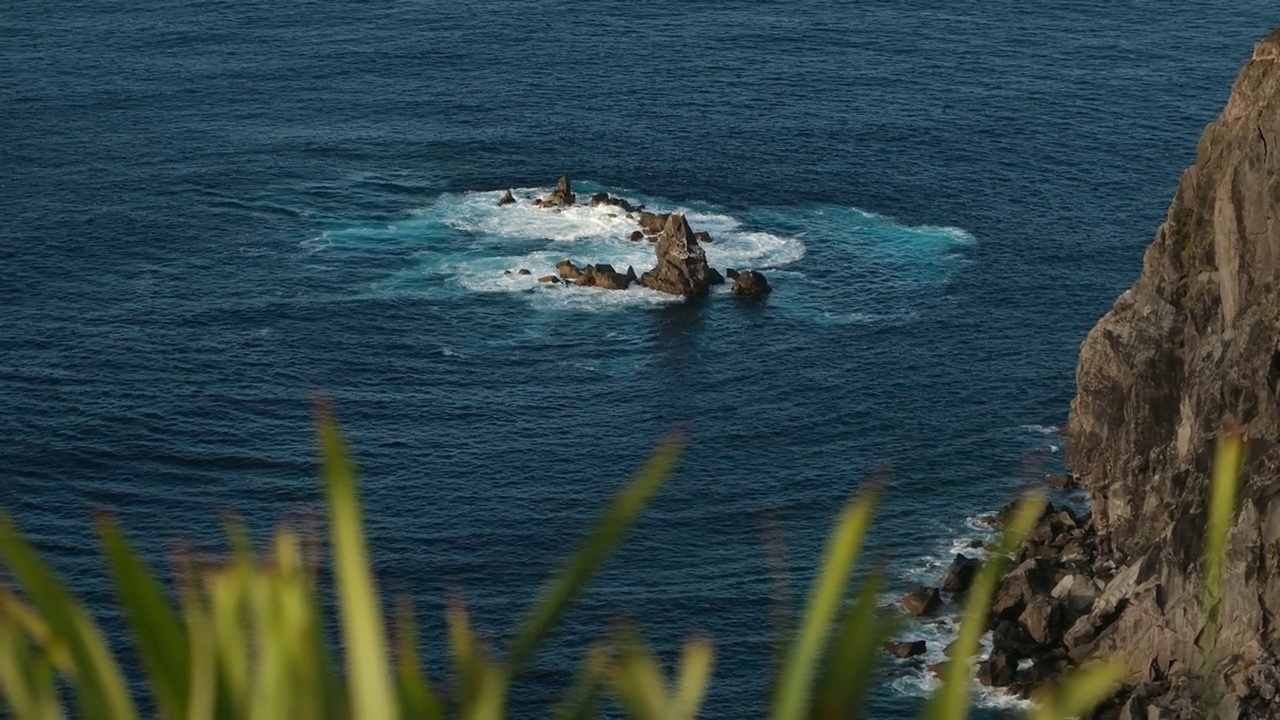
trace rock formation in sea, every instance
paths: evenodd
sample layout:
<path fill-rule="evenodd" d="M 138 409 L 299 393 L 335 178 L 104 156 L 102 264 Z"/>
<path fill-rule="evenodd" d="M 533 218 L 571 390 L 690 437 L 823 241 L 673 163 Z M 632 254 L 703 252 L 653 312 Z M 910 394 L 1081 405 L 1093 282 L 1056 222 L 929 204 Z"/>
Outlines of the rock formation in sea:
<path fill-rule="evenodd" d="M 662 292 L 690 297 L 706 295 L 712 280 L 704 251 L 699 245 L 687 220 L 682 213 L 673 213 L 668 216 L 661 235 L 656 246 L 657 264 L 655 268 L 642 274 L 639 281 L 646 287 Z"/>
<path fill-rule="evenodd" d="M 617 272 L 610 265 L 590 264 L 579 267 L 567 258 L 556 265 L 557 276 L 539 276 L 539 282 L 550 284 L 572 283 L 579 286 L 623 291 L 636 282 L 652 290 L 689 297 L 706 296 L 711 285 L 723 284 L 726 278 L 708 264 L 700 242 L 711 242 L 711 235 L 706 231 L 694 232 L 683 213 L 654 214 L 622 198 L 613 197 L 603 192 L 591 196 L 591 207 L 610 206 L 625 212 L 627 218 L 636 221 L 640 228 L 629 235 L 631 241 L 647 239 L 655 243 L 656 266 L 638 277 L 630 266 L 625 274 Z M 763 275 L 747 269 L 740 274 L 729 268 L 728 273 L 735 281 L 731 291 L 735 295 L 765 295 L 772 289 Z M 577 204 L 568 176 L 561 176 L 555 188 L 547 198 L 533 200 L 533 206 L 543 208 L 560 208 Z M 509 190 L 499 201 L 499 206 L 516 202 Z M 530 274 L 529 270 L 521 269 L 518 274 Z"/>
<path fill-rule="evenodd" d="M 628 201 L 622 198 L 611 197 L 608 193 L 601 192 L 591 196 L 591 207 L 597 207 L 603 205 L 617 207 L 629 215 L 635 213 L 643 211 L 644 205 L 633 205 Z"/>
<path fill-rule="evenodd" d="M 769 294 L 772 289 L 764 275 L 754 270 L 747 269 L 738 272 L 731 289 L 732 294 L 742 296 L 756 296 Z"/>
<path fill-rule="evenodd" d="M 559 177 L 556 186 L 552 193 L 545 198 L 540 200 L 535 200 L 533 204 L 543 207 L 558 207 L 571 206 L 576 203 L 576 197 L 572 191 L 570 179 L 567 175 Z"/>
<path fill-rule="evenodd" d="M 1280 33 L 1277 29 L 1259 43 L 1237 79 L 1221 116 L 1203 132 L 1194 164 L 1183 174 L 1167 217 L 1145 254 L 1140 276 L 1089 333 L 1081 348 L 1077 369 L 1078 387 L 1067 426 L 1069 467 L 1090 498 L 1091 515 L 1074 524 L 1045 518 L 998 590 L 992 616 L 994 648 L 985 668 L 990 682 L 1009 661 L 1032 660 L 1029 670 L 1000 671 L 1000 684 L 1028 687 L 1091 657 L 1118 657 L 1127 668 L 1126 687 L 1097 717 L 1205 717 L 1214 704 L 1220 717 L 1276 717 L 1280 691 L 1280 410 Z M 1246 465 L 1229 539 L 1215 645 L 1209 638 L 1202 577 L 1207 498 L 1214 447 L 1224 431 L 1241 431 L 1246 441 Z"/>

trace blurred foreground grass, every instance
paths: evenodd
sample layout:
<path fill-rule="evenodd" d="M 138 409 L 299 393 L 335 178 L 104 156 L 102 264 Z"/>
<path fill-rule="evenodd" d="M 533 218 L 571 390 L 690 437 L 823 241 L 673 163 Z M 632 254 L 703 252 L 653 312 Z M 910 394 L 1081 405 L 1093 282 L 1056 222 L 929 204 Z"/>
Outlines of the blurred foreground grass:
<path fill-rule="evenodd" d="M 176 604 L 110 518 L 100 518 L 97 528 L 152 704 L 163 718 L 205 720 L 228 718 L 503 718 L 511 682 L 535 657 L 540 645 L 670 475 L 682 449 L 679 438 L 666 438 L 611 504 L 523 618 L 503 658 L 489 656 L 469 625 L 465 608 L 456 602 L 446 610 L 452 675 L 447 687 L 429 679 L 418 659 L 414 618 L 406 608 L 396 614 L 393 648 L 370 565 L 353 465 L 333 417 L 323 408 L 315 420 L 325 489 L 342 653 L 327 648 L 316 571 L 318 551 L 289 529 L 278 532 L 269 548 L 256 553 L 242 528 L 228 527 L 233 556 L 216 566 L 180 560 Z M 16 718 L 61 718 L 69 701 L 77 718 L 133 719 L 140 715 L 117 659 L 95 622 L 5 516 L 0 521 L 0 560 L 22 593 L 0 588 L 0 705 Z M 881 577 L 873 572 L 857 591 L 849 586 L 879 498 L 872 486 L 851 500 L 838 518 L 772 687 L 771 718 L 859 718 L 894 621 L 876 605 Z M 675 668 L 665 669 L 634 630 L 625 629 L 588 647 L 573 684 L 562 692 L 556 718 L 594 718 L 606 701 L 638 719 L 676 719 L 697 717 L 713 673 L 715 650 L 707 639 L 689 640 Z M 989 605 L 1005 564 L 1040 516 L 1045 499 L 1033 494 L 1022 500 L 968 594 L 960 633 L 951 657 L 976 657 Z M 1065 718 L 1083 715 L 1117 688 L 1123 669 L 1110 662 L 1078 667 L 1036 699 L 1035 718 Z M 1222 472 L 1231 482 L 1215 482 L 1206 557 L 1210 587 L 1205 607 L 1216 604 L 1221 564 L 1234 501 L 1234 472 Z M 969 715 L 973 662 L 950 662 L 925 712 L 928 718 L 959 719 Z M 1219 458 L 1219 468 L 1240 466 L 1237 440 Z"/>

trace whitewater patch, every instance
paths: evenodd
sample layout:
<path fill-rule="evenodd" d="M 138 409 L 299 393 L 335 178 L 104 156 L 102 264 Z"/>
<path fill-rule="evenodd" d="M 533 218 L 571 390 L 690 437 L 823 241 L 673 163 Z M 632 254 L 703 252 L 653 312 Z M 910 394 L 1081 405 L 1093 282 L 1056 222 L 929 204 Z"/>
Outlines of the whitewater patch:
<path fill-rule="evenodd" d="M 554 210 L 535 207 L 532 201 L 549 193 L 550 187 L 513 188 L 514 204 L 498 206 L 503 190 L 444 193 L 395 221 L 326 231 L 301 243 L 307 253 L 369 260 L 377 264 L 396 264 L 370 288 L 374 295 L 427 296 L 504 293 L 524 298 L 536 308 L 597 310 L 678 303 L 684 300 L 636 286 L 624 291 L 607 291 L 561 283 L 538 283 L 539 276 L 556 275 L 555 264 L 567 259 L 579 264 L 605 263 L 624 273 L 629 266 L 639 275 L 655 265 L 654 244 L 629 238 L 639 225 L 620 208 L 607 205 L 592 207 L 584 201 L 595 191 L 627 198 L 654 213 L 683 212 L 695 230 L 708 232 L 714 241 L 703 245 L 709 265 L 720 270 L 752 268 L 764 271 L 777 290 L 769 303 L 817 322 L 844 324 L 901 324 L 915 320 L 918 289 L 945 281 L 958 249 L 975 241 L 959 228 L 900 225 L 884 217 L 852 208 L 821 206 L 735 210 L 704 203 L 681 203 L 584 182 L 575 183 L 579 204 Z M 840 255 L 832 264 L 848 269 L 849 276 L 840 283 L 810 277 L 796 266 L 810 255 L 811 242 Z M 728 293 L 728 286 L 713 288 L 713 295 Z"/>
<path fill-rule="evenodd" d="M 945 648 L 958 638 L 963 607 L 948 599 L 942 610 L 935 618 L 904 618 L 905 623 L 896 636 L 903 641 L 925 640 L 927 649 L 925 654 L 912 658 L 887 660 L 895 671 L 889 686 L 900 695 L 925 698 L 933 696 L 942 683 L 931 669 L 933 665 L 947 661 Z M 936 586 L 957 553 L 986 561 L 991 554 L 989 548 L 998 540 L 998 531 L 980 515 L 966 518 L 954 534 L 940 542 L 934 551 L 921 556 L 917 562 L 903 570 L 900 579 L 910 586 Z M 1032 702 L 999 688 L 985 686 L 976 679 L 977 659 L 989 655 L 992 648 L 990 631 L 981 636 L 979 656 L 971 661 L 971 693 L 977 706 L 993 710 L 1024 711 L 1035 706 Z M 881 605 L 896 605 L 901 594 L 900 590 L 881 595 Z"/>

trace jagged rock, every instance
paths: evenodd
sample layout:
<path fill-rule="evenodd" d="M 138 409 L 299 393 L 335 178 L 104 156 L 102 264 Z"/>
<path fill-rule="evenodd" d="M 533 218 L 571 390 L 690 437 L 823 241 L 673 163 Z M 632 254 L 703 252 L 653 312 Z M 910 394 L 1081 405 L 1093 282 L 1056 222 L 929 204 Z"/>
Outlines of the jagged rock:
<path fill-rule="evenodd" d="M 545 207 L 555 207 L 570 206 L 576 204 L 576 196 L 573 194 L 569 177 L 566 175 L 560 177 L 555 188 L 549 196 L 541 201 L 540 206 Z"/>
<path fill-rule="evenodd" d="M 987 662 L 987 671 L 989 679 L 989 685 L 996 687 L 1007 687 L 1013 684 L 1016 676 L 1017 663 L 1006 654 L 999 652 L 993 652 Z"/>
<path fill-rule="evenodd" d="M 1090 611 L 1099 594 L 1099 590 L 1093 582 L 1085 576 L 1080 574 L 1071 574 L 1063 577 L 1050 593 L 1051 597 L 1061 600 L 1067 608 L 1076 615 L 1086 614 Z"/>
<path fill-rule="evenodd" d="M 1037 595 L 1030 600 L 1019 617 L 1019 621 L 1034 641 L 1040 645 L 1055 645 L 1060 642 L 1064 631 L 1062 607 L 1058 601 L 1045 595 Z"/>
<path fill-rule="evenodd" d="M 1097 628 L 1094 624 L 1094 618 L 1090 615 L 1081 615 L 1063 635 L 1063 645 L 1069 650 L 1074 652 L 1079 648 L 1087 648 L 1088 644 L 1097 636 Z"/>
<path fill-rule="evenodd" d="M 611 265 L 605 264 L 589 265 L 582 269 L 581 274 L 576 281 L 579 286 L 616 290 L 624 290 L 629 287 L 631 280 L 630 276 L 617 273 Z"/>
<path fill-rule="evenodd" d="M 568 280 L 576 280 L 582 276 L 582 270 L 569 260 L 566 259 L 556 264 L 556 268 L 561 278 Z"/>
<path fill-rule="evenodd" d="M 1000 652 L 1016 659 L 1030 656 L 1037 650 L 1035 643 L 1022 624 L 1015 620 L 1001 620 L 995 624 L 992 630 L 992 642 L 993 652 Z"/>
<path fill-rule="evenodd" d="M 1060 474 L 1050 474 L 1045 476 L 1046 483 L 1050 488 L 1062 490 L 1076 488 L 1077 484 L 1075 477 L 1069 473 L 1064 473 Z"/>
<path fill-rule="evenodd" d="M 1035 596 L 1048 593 L 1055 584 L 1052 562 L 1044 558 L 1035 558 L 1026 560 L 1003 577 L 994 595 L 989 616 L 994 619 L 1015 619 L 1020 615 L 1027 605 Z"/>
<path fill-rule="evenodd" d="M 498 206 L 502 206 L 515 203 L 516 200 L 511 191 L 507 190 L 499 200 L 497 204 Z"/>
<path fill-rule="evenodd" d="M 538 278 L 539 283 L 548 283 L 557 284 L 561 282 L 560 277 L 553 275 L 546 275 Z"/>
<path fill-rule="evenodd" d="M 708 291 L 710 276 L 705 254 L 693 236 L 693 232 L 683 214 L 674 213 L 669 216 L 656 247 L 657 264 L 655 268 L 640 275 L 640 282 L 648 288 L 662 292 L 690 297 L 705 295 Z"/>
<path fill-rule="evenodd" d="M 668 222 L 670 214 L 657 214 L 646 211 L 638 212 L 638 222 L 644 234 L 656 236 L 663 232 Z"/>
<path fill-rule="evenodd" d="M 1064 671 L 1070 667 L 1070 659 L 1060 651 L 1055 651 L 1036 658 L 1031 666 L 1020 673 L 1017 678 L 1019 695 L 1026 697 L 1031 694 L 1041 686 L 1057 679 Z"/>
<path fill-rule="evenodd" d="M 732 294 L 742 296 L 759 296 L 769 294 L 772 289 L 764 275 L 754 270 L 742 270 L 735 280 L 731 290 Z"/>
<path fill-rule="evenodd" d="M 509 270 L 504 270 L 503 274 L 506 275 L 511 275 L 512 273 L 512 271 L 508 269 Z"/>
<path fill-rule="evenodd" d="M 644 240 L 645 236 L 643 232 L 639 230 L 634 230 L 629 236 L 629 240 L 634 242 Z"/>
<path fill-rule="evenodd" d="M 712 238 L 709 232 L 704 231 L 700 231 L 695 233 L 695 239 L 701 244 L 709 244 L 713 242 Z"/>
<path fill-rule="evenodd" d="M 941 580 L 940 589 L 945 592 L 960 594 L 967 592 L 982 562 L 976 558 L 972 559 L 962 554 L 957 554 Z"/>
<path fill-rule="evenodd" d="M 982 685 L 988 687 L 992 686 L 991 664 L 989 660 L 982 660 L 977 663 L 974 670 L 974 678 Z"/>
<path fill-rule="evenodd" d="M 631 280 L 626 276 L 615 272 L 610 273 L 596 273 L 593 275 L 595 287 L 613 290 L 624 290 L 629 287 Z"/>
<path fill-rule="evenodd" d="M 638 282 L 638 277 L 634 270 L 633 266 L 628 265 L 627 269 L 626 276 L 630 282 Z"/>
<path fill-rule="evenodd" d="M 1070 530 L 1078 528 L 1079 522 L 1074 512 L 1068 507 L 1064 506 L 1048 518 L 1050 526 L 1055 534 L 1066 532 Z"/>
<path fill-rule="evenodd" d="M 532 275 L 531 271 L 527 269 L 522 268 L 518 270 L 517 275 Z"/>
<path fill-rule="evenodd" d="M 733 268 L 727 268 L 724 274 L 729 279 L 734 280 L 738 280 L 739 274 L 737 270 Z"/>
<path fill-rule="evenodd" d="M 597 207 L 601 205 L 613 206 L 622 210 L 630 216 L 633 213 L 643 210 L 643 205 L 639 206 L 633 205 L 624 199 L 611 197 L 608 193 L 601 192 L 591 196 L 591 207 Z"/>
<path fill-rule="evenodd" d="M 714 268 L 708 267 L 708 283 L 711 285 L 721 285 L 725 283 L 725 278 Z"/>
<path fill-rule="evenodd" d="M 909 592 L 900 599 L 900 604 L 910 614 L 917 617 L 933 615 L 941 606 L 941 598 L 937 588 L 919 587 Z"/>
<path fill-rule="evenodd" d="M 914 641 L 889 642 L 884 645 L 884 649 L 888 654 L 901 659 L 923 655 L 927 650 L 926 642 L 922 640 Z"/>
<path fill-rule="evenodd" d="M 1120 568 L 1103 592 L 1063 638 L 1075 661 L 1108 654 L 1127 665 L 1130 684 L 1145 683 L 1177 666 L 1192 674 L 1205 665 L 1202 563 L 1205 512 L 1215 445 L 1224 427 L 1239 426 L 1248 434 L 1248 480 L 1232 524 L 1224 567 L 1216 648 L 1239 648 L 1257 639 L 1267 663 L 1280 652 L 1280 635 L 1274 631 L 1274 614 L 1280 603 L 1280 441 L 1280 220 L 1280 30 L 1261 40 L 1237 78 L 1222 114 L 1203 131 L 1194 164 L 1182 175 L 1166 218 L 1144 256 L 1139 277 L 1095 326 L 1080 347 L 1076 392 L 1067 426 L 1067 464 L 1088 494 L 1101 557 L 1093 566 L 1106 578 L 1106 562 L 1113 557 Z M 1182 713 L 1184 696 L 1174 689 L 1146 704 L 1164 713 Z M 1243 714 L 1252 701 L 1232 695 Z"/>

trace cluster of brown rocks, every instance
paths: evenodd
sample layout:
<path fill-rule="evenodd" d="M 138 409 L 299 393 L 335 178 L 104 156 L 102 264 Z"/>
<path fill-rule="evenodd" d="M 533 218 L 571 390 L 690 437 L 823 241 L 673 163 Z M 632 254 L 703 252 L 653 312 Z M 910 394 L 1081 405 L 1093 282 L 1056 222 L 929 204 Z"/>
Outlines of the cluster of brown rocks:
<path fill-rule="evenodd" d="M 1098 561 L 1096 536 L 1090 529 L 1087 515 L 1079 518 L 1069 506 L 1056 507 L 1050 504 L 1014 558 L 1013 567 L 999 581 L 987 619 L 987 627 L 992 633 L 992 651 L 978 663 L 977 676 L 981 682 L 1025 696 L 1069 667 L 1071 651 L 1080 638 L 1109 619 L 1109 614 L 1094 604 L 1104 596 L 1109 603 L 1122 592 L 1108 583 L 1115 565 Z M 932 616 L 943 606 L 944 595 L 960 600 L 968 591 L 981 565 L 981 560 L 958 553 L 936 587 L 915 588 L 899 601 L 911 616 Z M 1013 506 L 983 519 L 993 526 L 1000 526 Z"/>
<path fill-rule="evenodd" d="M 1059 507 L 1048 510 L 1001 580 L 988 619 L 993 649 L 979 664 L 982 681 L 1025 695 L 1071 666 L 1093 659 L 1108 658 L 1124 669 L 1123 689 L 1087 717 L 1120 720 L 1179 718 L 1280 718 L 1280 401 L 1280 151 L 1280 32 L 1279 28 L 1260 41 L 1238 77 L 1221 116 L 1204 130 L 1194 164 L 1183 174 L 1167 216 L 1145 254 L 1138 280 L 1118 298 L 1081 344 L 1075 396 L 1067 426 L 1067 463 L 1074 476 L 1054 478 L 1061 485 L 1079 484 L 1092 511 L 1081 518 Z M 1214 604 L 1205 576 L 1206 498 L 1210 496 L 1216 444 L 1233 428 L 1245 437 L 1247 450 L 1239 498 L 1233 510 Z M 918 612 L 937 611 L 940 588 L 921 588 L 902 602 Z"/>
<path fill-rule="evenodd" d="M 559 276 L 546 276 L 539 278 L 539 282 L 547 282 L 556 283 L 562 280 L 567 283 L 571 282 L 579 286 L 609 289 L 625 290 L 638 279 L 633 267 L 628 266 L 625 273 L 620 273 L 615 270 L 612 265 L 602 264 L 586 265 L 580 268 L 569 260 L 565 260 L 555 265 Z"/>
<path fill-rule="evenodd" d="M 546 275 L 539 278 L 540 282 L 557 284 L 561 282 L 606 289 L 625 289 L 635 282 L 656 291 L 689 297 L 705 296 L 712 285 L 724 284 L 726 276 L 734 282 L 730 293 L 740 296 L 761 296 L 770 293 L 772 289 L 764 275 L 754 270 L 727 269 L 724 275 L 708 265 L 702 244 L 713 242 L 708 232 L 694 232 L 683 213 L 656 214 L 645 210 L 643 206 L 600 192 L 591 197 L 592 207 L 605 205 L 619 208 L 627 217 L 636 221 L 639 226 L 628 238 L 634 241 L 648 240 L 655 244 L 656 266 L 638 276 L 630 266 L 625 274 L 617 272 L 612 266 L 604 264 L 589 264 L 579 268 L 568 259 L 556 265 L 558 275 Z M 533 200 L 534 207 L 555 208 L 574 205 L 576 200 L 569 177 L 562 175 L 550 196 Z M 518 202 L 508 190 L 498 202 L 500 206 Z M 528 269 L 521 269 L 517 274 L 532 274 Z"/>
<path fill-rule="evenodd" d="M 1065 671 L 1097 655 L 1095 644 L 1100 638 L 1126 630 L 1119 625 L 1125 610 L 1162 589 L 1153 563 L 1144 557 L 1126 564 L 1102 547 L 1090 514 L 1077 515 L 1070 507 L 1049 505 L 1012 560 L 1011 567 L 999 580 L 987 618 L 986 628 L 991 631 L 991 651 L 977 662 L 976 677 L 981 683 L 1025 697 L 1059 678 Z M 1273 700 L 1280 702 L 1280 666 L 1266 658 L 1259 648 L 1224 648 L 1225 661 L 1219 671 L 1225 687 L 1209 688 L 1203 678 L 1176 668 L 1152 667 L 1150 680 L 1125 687 L 1088 717 L 1112 720 L 1136 720 L 1148 718 L 1204 717 L 1205 699 L 1217 695 L 1230 700 L 1239 717 L 1271 717 L 1268 708 Z M 900 599 L 901 608 L 913 616 L 928 617 L 940 612 L 947 597 L 960 600 L 969 589 L 981 562 L 958 553 L 936 587 L 916 587 Z M 886 644 L 885 651 L 901 659 L 922 655 L 928 650 L 924 640 L 908 640 Z M 1001 527 L 1013 509 L 1013 504 L 982 519 L 994 527 Z M 930 668 L 941 676 L 945 662 Z"/>

